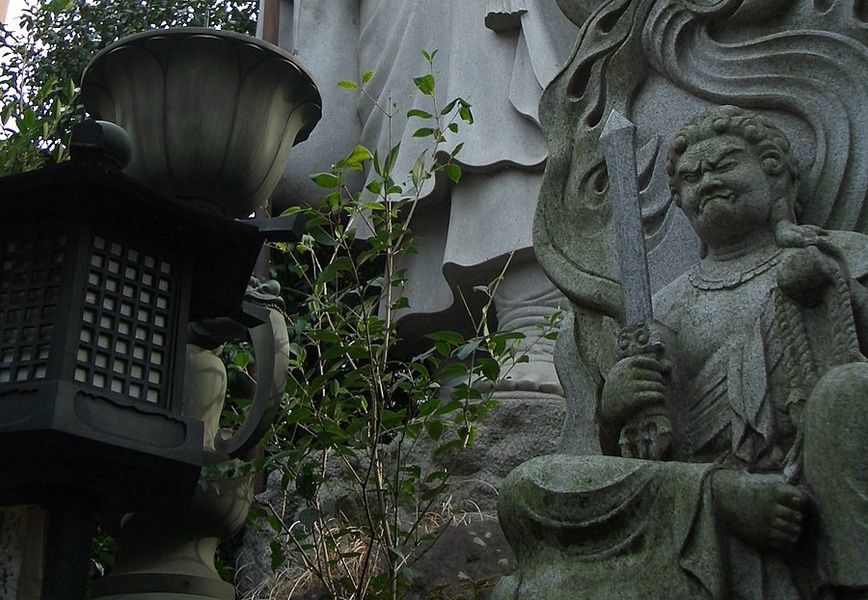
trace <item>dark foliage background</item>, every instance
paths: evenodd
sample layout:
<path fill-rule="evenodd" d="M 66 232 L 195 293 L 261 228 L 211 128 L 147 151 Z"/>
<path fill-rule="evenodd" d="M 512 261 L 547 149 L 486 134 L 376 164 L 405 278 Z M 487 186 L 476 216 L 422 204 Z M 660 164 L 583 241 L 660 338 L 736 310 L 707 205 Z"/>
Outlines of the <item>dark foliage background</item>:
<path fill-rule="evenodd" d="M 66 157 L 66 143 L 71 125 L 85 114 L 78 100 L 78 85 L 85 66 L 96 53 L 117 39 L 149 29 L 182 26 L 202 26 L 248 33 L 255 33 L 258 2 L 254 0 L 47 0 L 30 0 L 16 24 L 0 24 L 0 58 L 4 67 L 0 78 L 0 124 L 0 175 L 30 170 L 48 162 L 59 162 Z"/>

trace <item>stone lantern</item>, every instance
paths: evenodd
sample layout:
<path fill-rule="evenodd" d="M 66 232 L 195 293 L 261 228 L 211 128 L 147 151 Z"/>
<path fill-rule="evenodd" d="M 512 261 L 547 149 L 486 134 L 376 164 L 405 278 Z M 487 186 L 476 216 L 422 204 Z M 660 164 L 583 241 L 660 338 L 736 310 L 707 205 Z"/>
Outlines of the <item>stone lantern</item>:
<path fill-rule="evenodd" d="M 167 515 L 192 502 L 203 503 L 201 491 L 194 495 L 202 466 L 242 454 L 256 443 L 280 399 L 285 364 L 279 364 L 287 344 L 284 320 L 264 307 L 243 302 L 252 269 L 265 239 L 291 239 L 298 231 L 293 218 L 248 220 L 251 210 L 267 200 L 293 144 L 304 139 L 320 117 L 319 95 L 311 79 L 287 53 L 247 36 L 200 29 L 152 31 L 114 43 L 94 58 L 85 73 L 81 93 L 90 114 L 120 124 L 89 122 L 79 126 L 73 139 L 73 162 L 0 180 L 0 456 L 4 457 L 0 505 L 39 504 L 48 509 L 43 598 L 82 598 L 94 517 L 99 512 Z M 196 335 L 195 323 L 218 330 L 250 331 L 261 379 L 248 419 L 236 433 L 218 431 L 219 406 L 202 411 L 191 400 L 188 351 L 208 335 Z"/>

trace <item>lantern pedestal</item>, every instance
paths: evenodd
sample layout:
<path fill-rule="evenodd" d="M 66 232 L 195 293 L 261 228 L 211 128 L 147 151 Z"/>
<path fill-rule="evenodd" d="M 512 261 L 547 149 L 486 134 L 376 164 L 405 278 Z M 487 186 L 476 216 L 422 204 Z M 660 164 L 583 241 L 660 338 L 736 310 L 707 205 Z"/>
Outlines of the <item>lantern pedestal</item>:
<path fill-rule="evenodd" d="M 90 552 L 92 539 L 96 529 L 96 521 L 93 513 L 89 508 L 89 504 L 81 499 L 69 499 L 69 504 L 64 507 L 57 506 L 48 511 L 47 518 L 43 577 L 42 600 L 62 600 L 70 598 L 81 598 L 85 596 L 87 577 L 91 565 Z"/>
<path fill-rule="evenodd" d="M 235 600 L 235 587 L 221 579 L 214 566 L 214 556 L 220 542 L 237 532 L 244 524 L 252 499 L 252 477 L 248 476 L 209 483 L 207 487 L 197 492 L 188 507 L 166 514 L 152 511 L 135 513 L 122 526 L 119 538 L 120 553 L 117 567 L 111 574 L 94 582 L 92 588 L 92 597 L 104 600 L 149 600 L 156 597 L 165 600 L 188 600 L 192 597 L 205 600 Z"/>
<path fill-rule="evenodd" d="M 233 536 L 243 525 L 252 500 L 252 476 L 214 481 L 202 481 L 189 505 L 173 510 L 168 514 L 158 511 L 140 511 L 132 515 L 123 523 L 117 536 L 120 550 L 117 566 L 112 573 L 94 583 L 92 597 L 104 600 L 147 600 L 157 597 L 163 600 L 235 600 L 235 587 L 221 580 L 214 564 L 214 555 L 221 540 Z M 184 393 L 186 410 L 204 422 L 209 455 L 219 460 L 211 443 L 217 431 L 227 388 L 227 373 L 221 360 L 214 352 L 192 344 L 188 346 Z"/>

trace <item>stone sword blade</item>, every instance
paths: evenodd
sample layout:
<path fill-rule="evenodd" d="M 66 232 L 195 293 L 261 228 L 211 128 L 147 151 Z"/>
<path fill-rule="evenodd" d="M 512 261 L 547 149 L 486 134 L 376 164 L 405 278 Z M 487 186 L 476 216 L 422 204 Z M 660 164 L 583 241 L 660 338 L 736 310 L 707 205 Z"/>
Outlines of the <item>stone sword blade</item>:
<path fill-rule="evenodd" d="M 617 245 L 617 250 L 624 305 L 625 327 L 634 327 L 649 323 L 653 318 L 650 282 L 638 189 L 635 147 L 635 125 L 616 110 L 611 111 L 600 137 L 600 143 L 607 166 L 609 183 L 609 200 L 612 206 Z"/>

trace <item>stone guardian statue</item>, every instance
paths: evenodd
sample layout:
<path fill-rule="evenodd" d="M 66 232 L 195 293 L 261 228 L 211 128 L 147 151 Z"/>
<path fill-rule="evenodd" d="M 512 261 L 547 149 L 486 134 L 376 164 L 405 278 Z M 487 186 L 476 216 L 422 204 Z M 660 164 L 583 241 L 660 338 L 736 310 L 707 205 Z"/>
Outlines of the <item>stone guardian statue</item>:
<path fill-rule="evenodd" d="M 799 200 L 799 170 L 786 135 L 765 117 L 732 105 L 701 112 L 675 133 L 665 158 L 672 197 L 701 242 L 702 259 L 654 295 L 655 327 L 664 343 L 659 353 L 624 357 L 605 372 L 597 409 L 604 456 L 550 456 L 533 459 L 513 471 L 501 489 L 498 517 L 519 561 L 519 573 L 500 582 L 495 598 L 806 599 L 839 600 L 868 597 L 868 469 L 865 464 L 868 439 L 868 235 L 798 224 L 807 200 Z M 615 439 L 633 414 L 660 405 L 673 424 L 670 460 L 655 460 L 637 443 L 625 459 Z"/>

